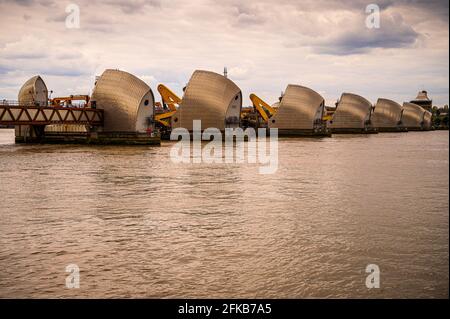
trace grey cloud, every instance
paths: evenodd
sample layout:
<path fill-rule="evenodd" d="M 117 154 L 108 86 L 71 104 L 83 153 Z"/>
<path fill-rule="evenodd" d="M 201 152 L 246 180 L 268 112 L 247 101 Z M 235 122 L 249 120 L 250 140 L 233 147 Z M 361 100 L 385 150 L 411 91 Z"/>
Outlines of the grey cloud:
<path fill-rule="evenodd" d="M 10 52 L 6 53 L 2 53 L 2 58 L 9 60 L 30 60 L 43 59 L 49 57 L 49 54 L 48 54 L 44 52 L 40 52 L 29 50 L 31 51 L 25 52 L 20 52 L 12 53 Z"/>
<path fill-rule="evenodd" d="M 237 20 L 237 24 L 242 25 L 257 25 L 264 24 L 265 20 L 261 17 L 256 15 L 250 14 L 242 13 L 238 16 Z"/>
<path fill-rule="evenodd" d="M 14 3 L 23 6 L 28 6 L 32 5 L 35 1 L 31 0 L 0 0 L 0 4 L 3 3 Z"/>
<path fill-rule="evenodd" d="M 383 10 L 393 7 L 397 7 L 402 6 L 406 8 L 418 8 L 424 11 L 424 12 L 428 12 L 437 17 L 448 21 L 449 13 L 449 0 L 376 0 L 372 1 L 360 0 L 339 0 L 335 2 L 339 2 L 342 3 L 344 7 L 355 10 L 359 8 L 365 8 L 367 4 L 372 3 L 376 4 Z"/>
<path fill-rule="evenodd" d="M 449 13 L 449 0 L 375 0 L 371 1 L 367 0 L 305 0 L 301 1 L 295 0 L 277 0 L 274 8 L 284 6 L 284 7 L 294 9 L 300 12 L 317 12 L 318 15 L 321 12 L 342 10 L 354 12 L 364 12 L 367 5 L 372 3 L 378 5 L 382 11 L 389 8 L 402 6 L 408 8 L 419 8 L 425 12 L 428 12 L 437 17 L 448 21 Z M 233 6 L 239 8 L 244 13 L 250 14 L 254 13 L 252 5 L 256 2 L 246 1 L 244 5 L 240 0 L 222 0 L 222 4 Z M 273 0 L 260 0 L 255 3 L 270 5 L 273 4 Z"/>
<path fill-rule="evenodd" d="M 78 30 L 71 30 L 74 31 L 90 31 L 104 33 L 113 33 L 115 30 L 115 25 L 116 23 L 111 15 L 98 15 L 93 12 L 88 11 L 84 12 L 83 7 L 82 7 L 80 24 L 81 22 L 81 28 Z M 46 22 L 55 22 L 60 24 L 64 23 L 67 17 L 67 13 L 65 11 L 62 7 L 60 11 L 54 11 L 51 15 L 46 18 Z"/>
<path fill-rule="evenodd" d="M 65 21 L 67 17 L 67 13 L 64 12 L 66 11 L 62 11 L 58 13 L 50 16 L 47 18 L 46 19 L 47 22 L 63 22 Z"/>
<path fill-rule="evenodd" d="M 14 70 L 12 68 L 8 66 L 0 65 L 0 74 L 7 74 L 9 71 Z"/>
<path fill-rule="evenodd" d="M 55 4 L 54 1 L 50 0 L 0 0 L 0 4 L 5 3 L 9 3 L 16 4 L 22 6 L 31 6 L 37 4 L 39 4 L 43 6 L 52 6 Z"/>
<path fill-rule="evenodd" d="M 325 54 L 346 55 L 364 53 L 375 48 L 399 48 L 411 46 L 415 43 L 419 35 L 412 27 L 404 23 L 400 15 L 384 16 L 381 22 L 381 27 L 372 29 L 366 28 L 363 21 L 358 27 L 353 30 L 344 32 L 331 39 L 327 38 L 323 43 L 319 43 L 314 50 L 319 53 Z"/>
<path fill-rule="evenodd" d="M 111 25 L 107 24 L 94 24 L 86 25 L 86 24 L 82 26 L 83 30 L 85 30 L 99 33 L 110 34 L 114 32 L 115 32 L 115 30 Z"/>
<path fill-rule="evenodd" d="M 448 86 L 448 24 L 442 23 L 447 13 L 448 3 L 441 1 L 395 0 L 227 0 L 162 0 L 158 1 L 94 0 L 74 0 L 81 8 L 81 29 L 67 30 L 64 26 L 66 2 L 58 2 L 56 6 L 49 8 L 43 5 L 44 1 L 25 1 L 15 4 L 11 1 L 0 0 L 1 11 L 8 13 L 1 25 L 6 28 L 0 35 L 0 73 L 9 72 L 1 80 L 15 73 L 31 75 L 38 73 L 53 75 L 56 80 L 51 88 L 67 93 L 69 87 L 91 87 L 93 75 L 101 73 L 106 67 L 119 68 L 141 76 L 147 81 L 166 83 L 179 94 L 195 68 L 214 70 L 220 74 L 224 66 L 228 66 L 230 77 L 237 80 L 244 92 L 259 92 L 274 101 L 288 82 L 298 82 L 326 92 L 334 100 L 346 88 L 359 92 L 368 86 L 376 94 L 393 88 L 398 92 L 410 94 L 407 85 L 414 88 L 417 81 L 426 84 L 428 90 Z M 401 13 L 406 21 L 387 21 L 382 17 L 382 30 L 365 29 L 365 8 L 368 3 L 377 3 L 386 15 Z M 410 64 L 422 65 L 422 69 L 414 68 L 417 76 L 411 76 Z M 0 88 L 0 97 L 9 93 L 3 84 Z M 34 50 L 50 54 L 46 56 L 28 53 Z M 379 78 L 368 79 L 367 74 L 379 74 Z M 33 18 L 28 21 L 22 20 L 25 13 Z M 341 75 L 351 68 L 351 77 Z M 448 100 L 448 88 L 441 100 Z M 243 62 L 247 59 L 255 63 L 248 65 Z M 372 50 L 377 48 L 393 48 L 390 50 Z M 358 52 L 361 56 L 349 56 Z M 71 51 L 80 52 L 72 56 Z"/>
<path fill-rule="evenodd" d="M 448 23 L 449 17 L 449 1 L 447 0 L 400 0 L 399 2 L 405 6 L 416 7 L 428 12 L 432 14 L 432 15 L 445 21 Z"/>
<path fill-rule="evenodd" d="M 54 1 L 50 0 L 40 0 L 39 3 L 41 5 L 45 7 L 53 7 L 57 4 Z"/>
<path fill-rule="evenodd" d="M 184 73 L 173 69 L 169 69 L 166 67 L 162 66 L 160 67 L 156 67 L 150 68 L 142 67 L 138 69 L 131 69 L 130 71 L 138 74 L 139 73 L 143 75 L 151 75 L 155 78 L 162 83 L 174 82 L 179 83 L 187 82 L 189 80 L 190 74 L 182 74 Z"/>
<path fill-rule="evenodd" d="M 120 21 L 118 21 L 111 15 L 106 16 L 106 15 L 102 16 L 90 14 L 87 14 L 82 17 L 82 22 L 81 20 L 83 30 L 96 32 L 103 33 L 109 33 L 111 34 L 116 33 L 118 24 L 120 24 Z"/>
<path fill-rule="evenodd" d="M 109 0 L 104 2 L 107 4 L 113 6 L 119 7 L 124 13 L 128 14 L 132 14 L 140 12 L 143 12 L 147 6 L 154 7 L 159 7 L 161 6 L 161 2 L 157 0 Z"/>
<path fill-rule="evenodd" d="M 91 75 L 91 74 L 90 70 L 89 72 L 83 69 L 82 67 L 78 68 L 53 68 L 41 67 L 43 68 L 38 68 L 34 69 L 34 72 L 40 74 L 44 74 L 50 76 L 56 76 L 75 77 L 84 76 Z"/>
<path fill-rule="evenodd" d="M 72 60 L 82 58 L 83 56 L 81 53 L 77 52 L 61 52 L 63 53 L 59 53 L 55 54 L 55 58 L 61 60 Z"/>

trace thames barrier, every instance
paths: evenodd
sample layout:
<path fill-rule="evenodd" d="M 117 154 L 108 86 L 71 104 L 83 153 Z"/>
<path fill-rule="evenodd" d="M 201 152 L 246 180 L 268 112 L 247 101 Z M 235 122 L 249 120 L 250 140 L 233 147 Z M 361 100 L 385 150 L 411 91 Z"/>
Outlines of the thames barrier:
<path fill-rule="evenodd" d="M 334 108 L 326 107 L 324 98 L 318 93 L 310 88 L 295 84 L 289 84 L 277 102 L 269 104 L 255 94 L 249 95 L 253 106 L 244 108 L 241 89 L 228 76 L 209 71 L 197 70 L 193 73 L 180 98 L 162 83 L 158 88 L 162 101 L 157 103 L 153 91 L 146 83 L 130 73 L 118 70 L 108 69 L 95 81 L 91 95 L 72 95 L 68 97 L 49 98 L 49 91 L 42 77 L 37 74 L 24 83 L 19 92 L 17 101 L 4 100 L 0 105 L 0 125 L 15 127 L 15 143 L 73 143 L 139 145 L 159 145 L 162 139 L 167 139 L 173 129 L 184 128 L 192 133 L 193 121 L 200 120 L 204 128 L 216 128 L 223 132 L 227 128 L 277 128 L 279 136 L 316 137 L 329 137 L 333 134 L 371 134 L 385 132 L 425 131 L 434 129 L 431 112 L 420 105 L 426 96 L 426 92 L 419 93 L 417 100 L 400 104 L 389 99 L 379 98 L 375 105 L 363 97 L 353 93 L 343 93 Z M 82 100 L 83 104 L 74 104 L 74 100 Z"/>
<path fill-rule="evenodd" d="M 65 306 L 62 310 L 50 306 L 44 314 L 86 312 L 81 303 L 97 305 L 116 314 L 121 310 L 129 316 L 141 306 L 149 318 L 213 319 L 218 318 L 296 318 L 308 313 L 357 314 L 384 312 L 381 306 L 358 308 L 377 299 L 415 299 L 399 304 L 403 315 L 438 312 L 438 304 L 447 305 L 449 296 L 449 53 L 449 0 L 221 0 L 0 0 L 0 191 L 0 300 L 19 316 L 20 311 L 37 313 L 42 298 Z M 418 303 L 416 299 L 434 299 Z"/>

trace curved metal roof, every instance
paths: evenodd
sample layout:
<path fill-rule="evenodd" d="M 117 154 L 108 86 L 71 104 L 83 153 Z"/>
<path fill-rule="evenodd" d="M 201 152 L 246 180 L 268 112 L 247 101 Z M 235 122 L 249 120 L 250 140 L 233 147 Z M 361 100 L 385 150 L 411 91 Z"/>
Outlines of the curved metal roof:
<path fill-rule="evenodd" d="M 202 130 L 211 127 L 223 130 L 227 127 L 239 127 L 240 115 L 242 104 L 242 94 L 240 88 L 233 82 L 229 79 L 217 73 L 206 71 L 196 70 L 193 74 L 185 90 L 180 106 L 172 118 L 172 128 L 182 127 L 192 131 L 193 129 L 193 120 L 201 120 Z"/>
<path fill-rule="evenodd" d="M 374 111 L 371 118 L 373 126 L 376 128 L 393 128 L 398 127 L 401 120 L 402 114 L 402 106 L 396 102 L 388 99 L 379 98 L 375 106 Z"/>
<path fill-rule="evenodd" d="M 404 102 L 403 106 L 403 110 L 402 121 L 403 126 L 412 129 L 421 129 L 423 126 L 424 119 L 425 113 L 427 111 L 420 106 L 419 105 L 407 102 Z"/>
<path fill-rule="evenodd" d="M 424 115 L 423 128 L 429 130 L 432 128 L 432 113 L 428 111 L 425 111 Z"/>
<path fill-rule="evenodd" d="M 36 75 L 25 82 L 21 88 L 18 95 L 18 100 L 19 104 L 24 105 L 31 105 L 48 106 L 48 91 L 45 83 L 39 75 Z"/>
<path fill-rule="evenodd" d="M 368 100 L 361 96 L 355 94 L 347 93 L 343 93 L 336 108 L 335 112 L 329 126 L 331 128 L 340 128 L 344 129 L 351 128 L 358 128 L 364 129 L 368 120 L 370 120 L 372 109 L 372 104 Z"/>
<path fill-rule="evenodd" d="M 97 108 L 104 110 L 104 126 L 102 130 L 112 132 L 144 132 L 151 127 L 150 121 L 154 113 L 154 96 L 152 91 L 147 84 L 132 74 L 123 71 L 108 69 L 101 76 L 97 81 L 92 94 L 91 103 L 95 102 Z"/>
<path fill-rule="evenodd" d="M 280 104 L 280 102 L 276 102 L 272 104 L 271 107 L 274 108 L 279 108 Z"/>
<path fill-rule="evenodd" d="M 321 119 L 323 114 L 325 101 L 323 97 L 315 91 L 309 88 L 302 86 L 289 84 L 286 89 L 283 97 L 281 101 L 277 112 L 269 121 L 269 128 L 290 129 L 313 129 L 316 121 Z"/>

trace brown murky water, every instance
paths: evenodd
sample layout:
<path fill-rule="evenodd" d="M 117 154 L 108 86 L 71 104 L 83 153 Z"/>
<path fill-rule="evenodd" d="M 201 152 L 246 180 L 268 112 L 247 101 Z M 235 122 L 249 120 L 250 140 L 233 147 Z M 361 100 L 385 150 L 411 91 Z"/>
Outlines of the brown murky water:
<path fill-rule="evenodd" d="M 324 297 L 448 297 L 449 285 L 449 199 L 449 132 L 337 136 L 327 139 L 281 139 L 279 145 L 279 169 L 275 175 L 259 175 L 255 164 L 174 164 L 169 160 L 170 143 L 154 148 L 66 146 L 29 146 L 7 145 L 13 138 L 12 131 L 0 130 L 0 210 L 0 297 L 284 297 L 289 298 Z M 365 285 L 367 264 L 377 264 L 381 271 L 381 288 L 368 290 Z M 65 287 L 66 266 L 73 263 L 80 267 L 80 289 L 69 289 Z"/>

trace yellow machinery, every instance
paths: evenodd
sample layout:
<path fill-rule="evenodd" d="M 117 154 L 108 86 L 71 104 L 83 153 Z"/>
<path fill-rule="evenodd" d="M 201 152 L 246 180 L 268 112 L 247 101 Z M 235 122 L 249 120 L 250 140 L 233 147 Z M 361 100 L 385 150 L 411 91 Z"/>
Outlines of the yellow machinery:
<path fill-rule="evenodd" d="M 158 114 L 155 115 L 155 120 L 163 125 L 167 127 L 171 126 L 170 125 L 169 119 L 174 115 L 176 111 L 171 111 L 169 112 Z"/>
<path fill-rule="evenodd" d="M 252 102 L 254 107 L 258 112 L 265 122 L 267 123 L 270 117 L 271 117 L 275 114 L 277 110 L 265 102 L 260 98 L 254 94 L 250 94 L 250 99 Z"/>
<path fill-rule="evenodd" d="M 67 107 L 72 105 L 72 101 L 85 101 L 85 106 L 87 106 L 89 102 L 89 95 L 71 95 L 67 97 L 56 97 L 50 100 L 50 105 L 54 107 L 58 106 L 62 106 L 61 103 L 65 103 Z"/>
<path fill-rule="evenodd" d="M 332 120 L 335 110 L 335 108 L 325 107 L 324 116 L 323 114 L 322 120 L 324 121 L 328 121 Z"/>
<path fill-rule="evenodd" d="M 181 102 L 181 98 L 179 98 L 176 94 L 163 84 L 159 84 L 157 89 L 161 96 L 163 105 L 167 106 L 171 111 L 155 115 L 155 120 L 166 127 L 170 127 L 170 119 L 175 113 L 177 109 Z"/>
<path fill-rule="evenodd" d="M 254 107 L 258 112 L 265 122 L 267 123 L 270 117 L 271 118 L 277 111 L 278 110 L 274 108 L 269 105 L 260 98 L 254 94 L 251 94 L 250 97 Z M 324 113 L 322 120 L 327 121 L 331 120 L 333 116 L 334 110 L 335 109 L 331 110 L 326 109 Z"/>
<path fill-rule="evenodd" d="M 160 94 L 162 98 L 163 103 L 168 106 L 168 108 L 172 111 L 176 111 L 181 102 L 181 98 L 179 98 L 176 94 L 163 84 L 159 84 L 157 89 Z"/>

